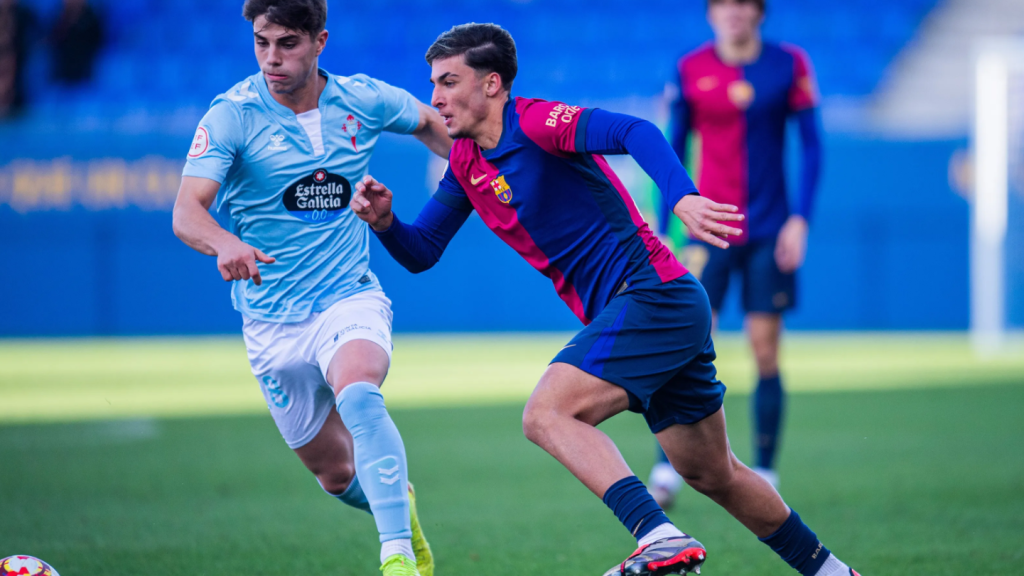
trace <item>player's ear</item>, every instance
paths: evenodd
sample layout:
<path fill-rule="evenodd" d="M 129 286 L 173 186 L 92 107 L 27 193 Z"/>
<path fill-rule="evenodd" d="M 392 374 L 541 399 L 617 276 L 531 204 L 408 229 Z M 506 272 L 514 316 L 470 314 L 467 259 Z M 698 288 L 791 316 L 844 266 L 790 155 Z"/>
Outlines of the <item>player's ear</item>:
<path fill-rule="evenodd" d="M 500 75 L 496 72 L 491 72 L 486 76 L 485 83 L 485 92 L 488 97 L 495 97 L 500 93 L 503 87 Z"/>
<path fill-rule="evenodd" d="M 321 54 L 326 44 L 329 34 L 328 30 L 323 30 L 318 34 L 316 38 L 316 42 L 318 46 L 317 53 L 317 57 Z"/>

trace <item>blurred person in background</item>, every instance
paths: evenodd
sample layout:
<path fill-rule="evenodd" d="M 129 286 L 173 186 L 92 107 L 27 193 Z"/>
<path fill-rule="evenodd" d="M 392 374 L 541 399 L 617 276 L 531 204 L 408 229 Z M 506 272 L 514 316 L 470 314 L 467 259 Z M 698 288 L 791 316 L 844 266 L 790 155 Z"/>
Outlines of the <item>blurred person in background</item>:
<path fill-rule="evenodd" d="M 683 254 L 683 264 L 699 278 L 711 301 L 715 322 L 733 275 L 742 276 L 741 293 L 747 331 L 757 365 L 758 381 L 752 400 L 754 439 L 754 471 L 778 488 L 776 460 L 785 401 L 778 361 L 782 314 L 797 304 L 796 275 L 805 258 L 809 222 L 820 173 L 821 153 L 817 85 L 808 56 L 797 47 L 762 40 L 760 29 L 765 17 L 765 0 L 709 0 L 706 13 L 715 38 L 677 61 L 675 83 L 668 86 L 672 104 L 672 145 L 681 161 L 686 163 L 692 131 L 700 194 L 714 201 L 739 206 L 746 219 L 738 225 L 744 230 L 726 250 L 692 238 Z M 795 206 L 788 202 L 784 172 L 784 146 L 788 119 L 796 119 L 802 143 L 802 169 Z M 659 447 L 657 461 L 650 476 L 651 491 L 662 506 L 670 507 L 683 483 Z M 666 234 L 672 210 L 662 207 L 660 229 Z"/>
<path fill-rule="evenodd" d="M 62 11 L 50 33 L 50 40 L 53 52 L 53 62 L 52 75 L 54 80 L 66 84 L 76 84 L 88 81 L 92 76 L 95 58 L 103 43 L 103 28 L 102 21 L 97 11 L 84 0 L 64 0 Z"/>
<path fill-rule="evenodd" d="M 13 117 L 22 111 L 26 104 L 24 80 L 24 70 L 33 38 L 36 21 L 34 13 L 27 7 L 19 4 L 18 0 L 0 0 L 0 119 Z"/>

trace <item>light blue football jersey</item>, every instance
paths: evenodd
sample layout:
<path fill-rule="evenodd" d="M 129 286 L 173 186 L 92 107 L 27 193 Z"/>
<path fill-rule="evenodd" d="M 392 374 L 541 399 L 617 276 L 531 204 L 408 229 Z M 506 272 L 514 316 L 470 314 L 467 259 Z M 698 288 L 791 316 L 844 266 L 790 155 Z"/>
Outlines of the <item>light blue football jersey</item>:
<path fill-rule="evenodd" d="M 418 101 L 407 92 L 364 75 L 338 76 L 319 71 L 328 81 L 319 101 L 324 154 L 319 157 L 295 114 L 272 98 L 262 73 L 255 74 L 216 98 L 198 128 L 182 175 L 210 179 L 221 183 L 214 208 L 230 218 L 230 229 L 244 241 L 277 259 L 273 264 L 260 264 L 262 286 L 249 281 L 233 282 L 232 305 L 249 319 L 281 323 L 302 321 L 349 295 L 381 287 L 369 268 L 369 227 L 348 208 L 354 185 L 366 175 L 371 155 L 382 130 L 406 134 L 415 131 L 419 121 Z"/>

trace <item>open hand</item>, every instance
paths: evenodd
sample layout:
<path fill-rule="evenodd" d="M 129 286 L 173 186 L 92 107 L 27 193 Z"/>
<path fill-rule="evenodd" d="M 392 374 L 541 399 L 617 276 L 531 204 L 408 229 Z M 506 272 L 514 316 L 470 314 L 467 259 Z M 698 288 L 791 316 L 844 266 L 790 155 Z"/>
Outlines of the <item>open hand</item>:
<path fill-rule="evenodd" d="M 708 199 L 695 194 L 690 194 L 681 198 L 672 211 L 685 225 L 689 234 L 694 238 L 720 248 L 725 249 L 731 245 L 723 239 L 730 235 L 742 235 L 742 230 L 720 223 L 724 222 L 739 222 L 744 220 L 745 216 L 737 213 L 739 208 L 732 205 L 716 203 Z"/>
<path fill-rule="evenodd" d="M 376 231 L 382 232 L 390 228 L 393 221 L 392 204 L 393 194 L 387 187 L 377 181 L 372 176 L 368 175 L 355 185 L 355 192 L 350 203 L 350 207 L 359 218 L 366 222 Z"/>
<path fill-rule="evenodd" d="M 217 254 L 217 267 L 226 282 L 245 280 L 252 280 L 258 287 L 262 281 L 257 262 L 268 264 L 274 263 L 276 259 L 243 242 L 236 237 L 232 236 L 226 244 L 215 247 Z"/>

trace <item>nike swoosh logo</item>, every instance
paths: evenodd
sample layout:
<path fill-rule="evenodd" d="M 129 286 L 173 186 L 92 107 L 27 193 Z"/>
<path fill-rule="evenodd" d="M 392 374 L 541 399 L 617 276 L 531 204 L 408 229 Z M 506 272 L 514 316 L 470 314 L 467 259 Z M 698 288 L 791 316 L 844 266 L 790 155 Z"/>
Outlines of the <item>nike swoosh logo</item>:
<path fill-rule="evenodd" d="M 574 347 L 576 345 L 574 344 L 570 344 L 565 346 L 560 350 L 564 350 L 570 347 Z"/>
<path fill-rule="evenodd" d="M 487 177 L 487 175 L 486 174 L 475 178 L 471 177 L 471 184 L 474 186 L 478 185 L 479 183 Z"/>

